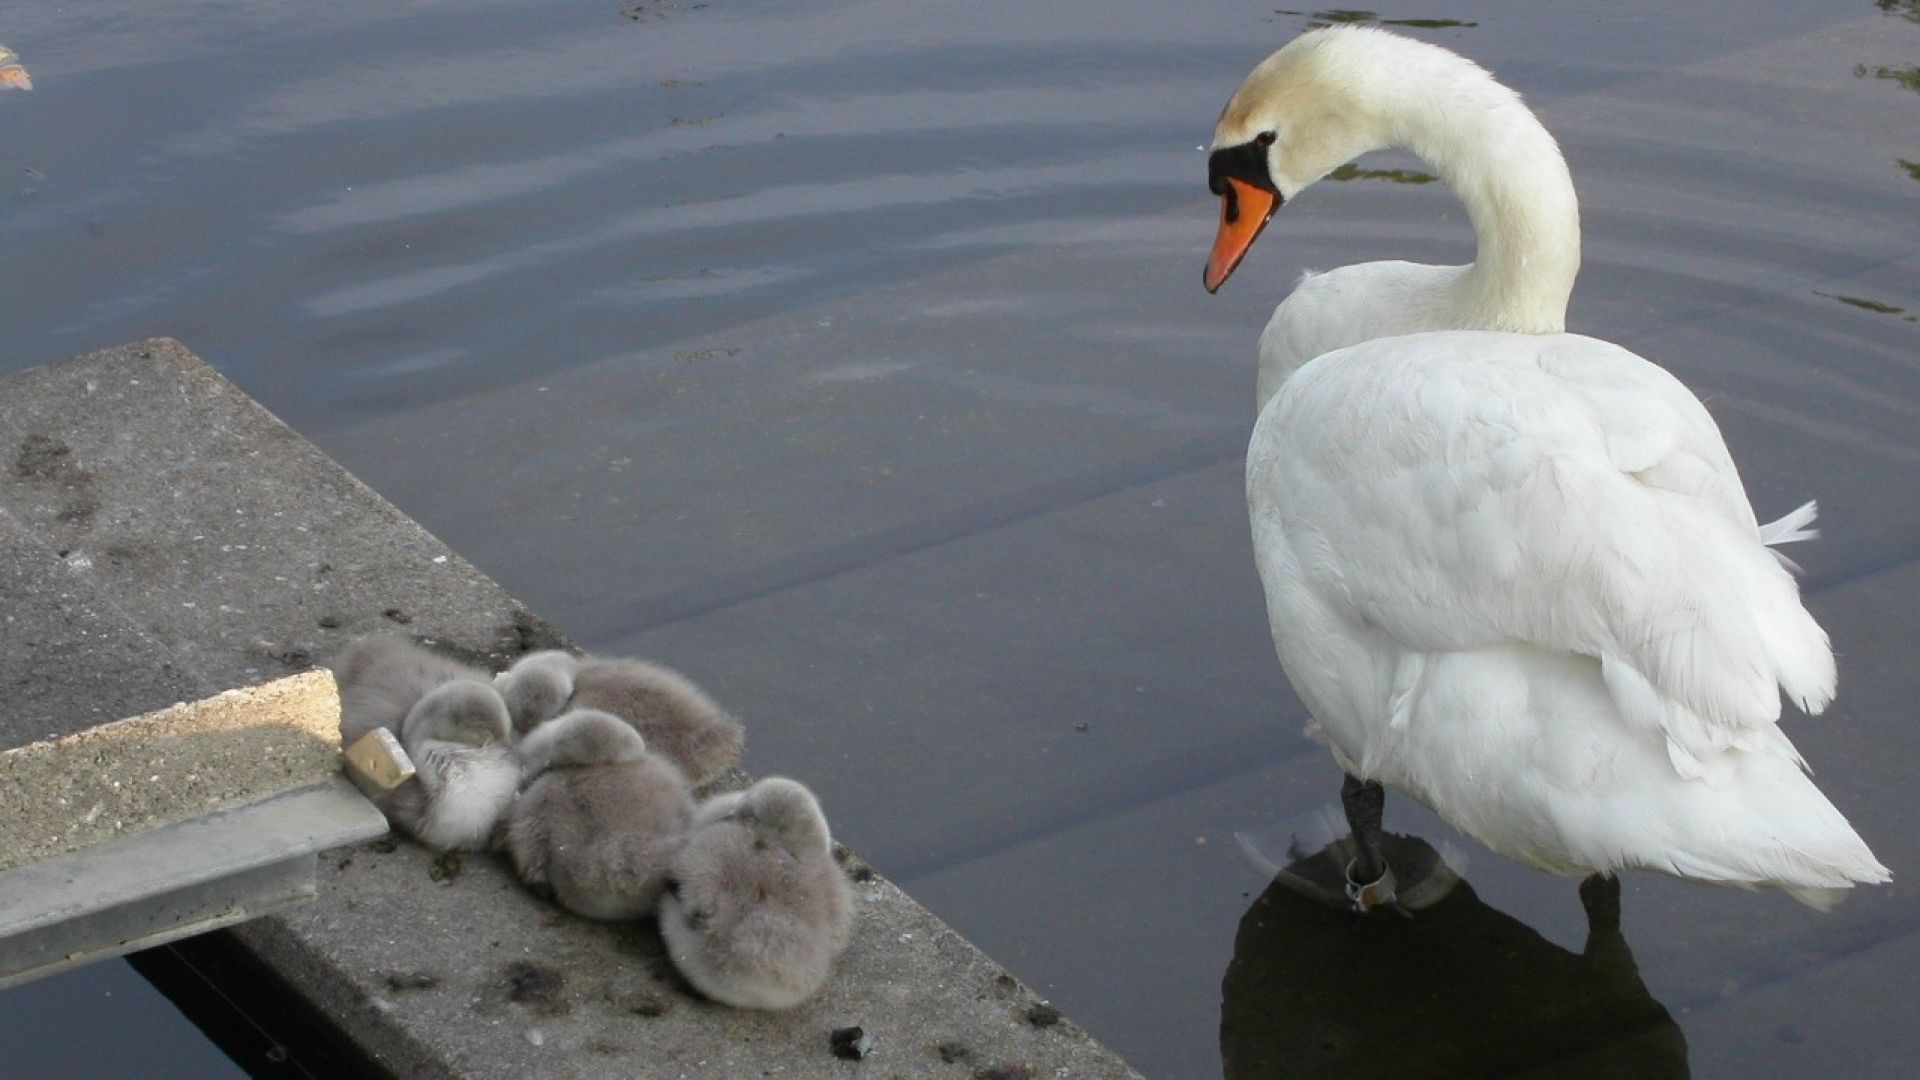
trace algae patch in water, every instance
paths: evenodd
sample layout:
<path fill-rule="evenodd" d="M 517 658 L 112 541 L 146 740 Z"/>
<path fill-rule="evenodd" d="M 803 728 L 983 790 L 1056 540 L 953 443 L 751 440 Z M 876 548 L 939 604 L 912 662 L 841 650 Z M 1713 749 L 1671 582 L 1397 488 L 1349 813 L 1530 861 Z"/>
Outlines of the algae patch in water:
<path fill-rule="evenodd" d="M 1342 24 L 1373 22 L 1381 24 L 1422 29 L 1467 28 L 1479 26 L 1477 22 L 1442 18 L 1413 18 L 1395 19 L 1383 18 L 1373 11 L 1358 9 L 1329 9 L 1310 12 L 1284 9 L 1276 9 L 1275 14 L 1307 17 L 1309 27 L 1321 27 Z"/>
<path fill-rule="evenodd" d="M 1896 159 L 1898 164 L 1907 172 L 1912 179 L 1920 182 L 1920 162 L 1916 162 L 1903 159 Z"/>
<path fill-rule="evenodd" d="M 1840 294 L 1835 294 L 1814 290 L 1816 295 L 1836 300 L 1842 303 L 1874 313 L 1898 316 L 1909 322 L 1920 322 L 1920 315 L 1910 314 L 1901 307 L 1870 299 Z"/>
<path fill-rule="evenodd" d="M 1362 169 L 1349 162 L 1337 168 L 1328 174 L 1328 179 L 1339 181 L 1346 181 L 1358 179 L 1382 179 L 1401 184 L 1424 184 L 1436 181 L 1439 177 L 1422 171 L 1403 169 Z"/>
<path fill-rule="evenodd" d="M 1876 5 L 1882 13 L 1903 18 L 1913 22 L 1920 23 L 1920 0 L 1876 0 Z"/>
<path fill-rule="evenodd" d="M 1857 64 L 1854 69 L 1854 73 L 1857 78 L 1872 78 L 1891 81 L 1905 89 L 1920 93 L 1920 67 L 1900 69 L 1862 64 Z"/>

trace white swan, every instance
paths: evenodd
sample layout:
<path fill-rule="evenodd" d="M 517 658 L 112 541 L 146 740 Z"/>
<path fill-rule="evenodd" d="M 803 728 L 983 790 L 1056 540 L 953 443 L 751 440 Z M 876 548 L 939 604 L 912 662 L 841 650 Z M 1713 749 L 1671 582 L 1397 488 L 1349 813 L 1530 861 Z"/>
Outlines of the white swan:
<path fill-rule="evenodd" d="M 1453 52 L 1374 29 L 1338 28 L 1304 34 L 1259 65 L 1227 104 L 1215 131 L 1209 183 L 1223 201 L 1220 231 L 1204 277 L 1210 291 L 1225 281 L 1278 205 L 1347 160 L 1375 148 L 1400 147 L 1424 159 L 1467 204 L 1479 243 L 1477 261 L 1461 268 L 1373 262 L 1306 277 L 1278 308 L 1260 340 L 1260 416 L 1248 447 L 1247 482 L 1254 543 L 1279 659 L 1348 776 L 1344 797 L 1362 851 L 1349 888 L 1361 908 L 1390 898 L 1393 882 L 1378 854 L 1380 782 L 1404 790 L 1495 851 L 1540 869 L 1573 876 L 1642 868 L 1735 887 L 1778 887 L 1822 908 L 1855 883 L 1888 881 L 1888 872 L 1810 779 L 1779 724 L 1780 692 L 1815 714 L 1834 696 L 1833 652 L 1768 545 L 1811 536 L 1812 504 L 1770 525 L 1758 525 L 1722 437 L 1702 404 L 1665 370 L 1617 346 L 1560 331 L 1579 260 L 1578 203 L 1557 146 L 1517 95 Z"/>

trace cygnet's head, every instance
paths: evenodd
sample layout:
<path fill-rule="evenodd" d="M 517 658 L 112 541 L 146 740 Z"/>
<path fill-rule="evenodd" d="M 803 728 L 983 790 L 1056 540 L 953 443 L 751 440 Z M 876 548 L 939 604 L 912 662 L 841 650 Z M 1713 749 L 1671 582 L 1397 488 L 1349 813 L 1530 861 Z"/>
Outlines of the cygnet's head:
<path fill-rule="evenodd" d="M 516 730 L 523 734 L 561 713 L 573 693 L 573 677 L 579 663 L 577 658 L 562 650 L 544 650 L 528 654 L 513 664 L 503 676 L 501 688 Z"/>
<path fill-rule="evenodd" d="M 748 823 L 759 833 L 794 851 L 815 847 L 825 850 L 831 846 L 828 825 L 817 799 L 809 789 L 796 781 L 781 777 L 770 777 L 759 781 L 745 791 L 734 816 Z"/>
<path fill-rule="evenodd" d="M 555 768 L 636 761 L 648 755 L 643 737 L 625 720 L 604 711 L 579 709 L 562 714 L 537 728 L 523 739 L 518 749 L 529 773 Z"/>
<path fill-rule="evenodd" d="M 425 740 L 457 743 L 476 747 L 511 742 L 511 724 L 503 699 L 489 684 L 462 679 L 443 684 L 428 693 L 409 710 L 403 722 L 401 736 L 404 744 L 413 744 Z"/>

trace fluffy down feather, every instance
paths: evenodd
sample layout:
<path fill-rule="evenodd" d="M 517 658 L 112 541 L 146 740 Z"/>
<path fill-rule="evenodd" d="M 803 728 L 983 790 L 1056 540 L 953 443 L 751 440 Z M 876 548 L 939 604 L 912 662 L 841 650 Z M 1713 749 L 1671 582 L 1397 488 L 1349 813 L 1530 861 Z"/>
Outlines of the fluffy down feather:
<path fill-rule="evenodd" d="M 601 711 L 573 710 L 540 726 L 520 744 L 532 781 L 509 811 L 502 844 L 522 880 L 537 890 L 549 890 L 560 905 L 589 918 L 611 920 L 637 918 L 653 912 L 666 881 L 668 864 L 691 820 L 692 806 L 687 780 L 674 765 L 648 752 L 642 739 L 626 721 Z"/>
<path fill-rule="evenodd" d="M 701 808 L 696 827 L 672 862 L 674 885 L 660 903 L 660 925 L 672 962 L 697 989 L 715 1000 L 741 1008 L 784 1009 L 800 1004 L 819 990 L 851 935 L 851 890 L 832 857 L 827 824 L 812 793 L 795 781 L 768 777 L 741 794 L 719 797 Z"/>

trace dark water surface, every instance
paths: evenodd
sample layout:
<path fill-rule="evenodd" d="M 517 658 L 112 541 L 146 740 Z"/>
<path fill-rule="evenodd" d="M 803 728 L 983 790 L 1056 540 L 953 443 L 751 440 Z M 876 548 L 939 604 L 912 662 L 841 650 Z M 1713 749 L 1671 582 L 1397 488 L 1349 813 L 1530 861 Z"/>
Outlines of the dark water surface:
<path fill-rule="evenodd" d="M 1625 882 L 1624 943 L 1584 960 L 1585 920 L 1573 886 L 1480 854 L 1453 914 L 1404 927 L 1404 949 L 1366 951 L 1388 979 L 1334 984 L 1232 836 L 1310 817 L 1339 787 L 1272 657 L 1239 491 L 1259 326 L 1299 270 L 1390 256 L 1441 263 L 1469 257 L 1463 215 L 1443 188 L 1362 173 L 1290 203 L 1220 297 L 1198 286 L 1213 214 L 1198 146 L 1247 68 L 1314 18 L 1250 4 L 586 2 L 14 3 L 0 23 L 37 89 L 0 95 L 0 372 L 156 333 L 182 341 L 588 647 L 646 654 L 687 669 L 749 722 L 749 767 L 815 784 L 843 838 L 1150 1076 L 1217 1076 L 1238 1007 L 1287 1008 L 1291 1030 L 1378 1040 L 1398 977 L 1430 999 L 1574 1002 L 1617 985 L 1633 1017 L 1670 1019 L 1620 1039 L 1704 1076 L 1899 1075 L 1919 1059 L 1920 905 L 1909 879 L 1920 858 L 1910 779 L 1920 755 L 1920 497 L 1920 96 L 1911 88 L 1920 18 L 1903 0 L 1587 4 L 1460 2 L 1380 14 L 1453 25 L 1403 30 L 1468 52 L 1526 94 L 1562 141 L 1583 199 L 1587 254 L 1571 325 L 1666 363 L 1715 409 L 1763 518 L 1819 496 L 1827 538 L 1796 555 L 1842 658 L 1842 698 L 1827 717 L 1788 723 L 1823 784 L 1900 879 L 1822 918 L 1785 901 L 1636 877 Z M 195 1068 L 203 1049 L 118 993 L 91 1046 Z M 39 1038 L 22 1075 L 97 1075 L 72 1039 Z M 59 1017 L 74 1007 L 66 982 L 7 993 L 8 1017 Z M 1438 833 L 1399 799 L 1389 824 Z M 1367 170 L 1418 169 L 1385 154 Z"/>

